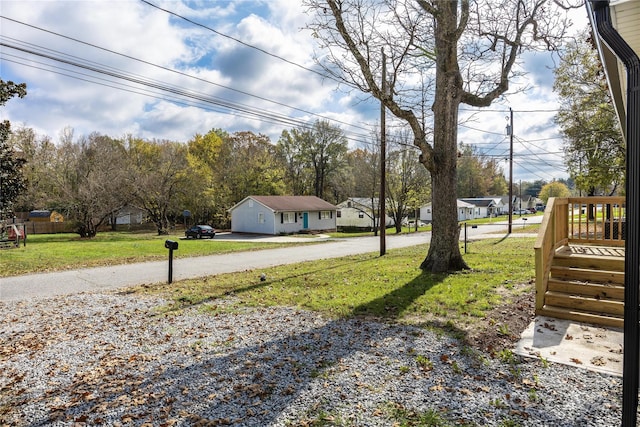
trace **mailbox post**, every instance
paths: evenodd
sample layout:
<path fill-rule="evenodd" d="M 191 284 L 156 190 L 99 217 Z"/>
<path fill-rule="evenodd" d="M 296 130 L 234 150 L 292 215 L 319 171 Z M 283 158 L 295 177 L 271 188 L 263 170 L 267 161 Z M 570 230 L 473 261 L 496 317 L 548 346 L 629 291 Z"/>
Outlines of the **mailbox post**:
<path fill-rule="evenodd" d="M 171 240 L 166 240 L 165 243 L 165 248 L 169 249 L 169 258 L 168 279 L 168 283 L 170 284 L 172 283 L 173 269 L 173 251 L 178 249 L 178 242 Z"/>

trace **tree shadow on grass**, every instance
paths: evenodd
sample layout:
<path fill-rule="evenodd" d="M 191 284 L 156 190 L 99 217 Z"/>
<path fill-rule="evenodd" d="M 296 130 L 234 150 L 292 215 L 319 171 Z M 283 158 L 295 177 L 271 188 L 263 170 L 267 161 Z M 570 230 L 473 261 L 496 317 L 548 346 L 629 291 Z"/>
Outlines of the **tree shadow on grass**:
<path fill-rule="evenodd" d="M 435 275 L 427 272 L 422 272 L 413 279 L 402 286 L 397 288 L 392 291 L 372 300 L 355 307 L 352 312 L 353 316 L 365 315 L 366 316 L 383 314 L 384 318 L 390 320 L 397 320 L 402 317 L 405 312 L 415 301 L 426 293 L 434 286 L 440 283 L 446 278 L 446 274 L 439 274 Z"/>
<path fill-rule="evenodd" d="M 312 313 L 289 308 L 257 308 L 238 313 L 209 316 L 192 311 L 179 316 L 152 317 L 143 312 L 130 323 L 112 315 L 121 303 L 105 304 L 101 313 L 94 313 L 87 327 L 78 328 L 87 334 L 76 339 L 95 341 L 94 348 L 70 383 L 65 384 L 66 372 L 49 379 L 60 387 L 32 397 L 51 410 L 30 425 L 43 425 L 62 420 L 109 424 L 117 423 L 167 425 L 176 422 L 192 425 L 313 425 L 323 417 L 343 411 L 353 417 L 352 424 L 358 425 L 358 415 L 368 409 L 367 417 L 380 410 L 376 404 L 364 410 L 374 396 L 393 396 L 400 401 L 421 400 L 433 407 L 447 407 L 450 401 L 464 399 L 452 393 L 432 392 L 433 388 L 453 390 L 473 387 L 472 380 L 482 368 L 463 351 L 459 341 L 446 333 L 437 338 L 420 328 L 393 324 L 422 296 L 447 276 L 420 272 L 415 278 L 390 292 L 355 307 L 347 318 L 331 320 Z M 485 385 L 491 392 L 518 395 L 519 384 L 500 381 Z M 468 409 L 484 414 L 498 414 L 502 409 L 492 406 L 488 400 L 453 415 L 466 418 Z M 427 375 L 416 361 L 418 356 L 429 359 L 433 366 Z M 382 310 L 390 322 L 374 322 L 364 319 Z M 244 291 L 269 284 L 261 282 L 240 289 Z M 453 359 L 460 374 L 451 376 Z M 364 365 L 376 365 L 384 369 L 363 369 Z M 552 424 L 560 425 L 568 421 L 559 419 Z M 589 413 L 587 405 L 577 412 Z M 115 340 L 113 330 L 122 331 Z M 56 403 L 55 397 L 66 404 Z"/>
<path fill-rule="evenodd" d="M 366 259 L 349 259 L 348 261 L 340 262 L 336 261 L 329 267 L 318 269 L 301 271 L 300 273 L 283 276 L 279 276 L 275 279 L 266 278 L 266 280 L 255 279 L 243 286 L 236 287 L 207 297 L 199 298 L 191 298 L 184 296 L 176 298 L 176 304 L 164 312 L 175 312 L 194 307 L 201 306 L 222 298 L 227 298 L 231 296 L 270 287 L 280 282 L 295 279 L 299 279 L 303 277 L 332 270 L 336 270 L 348 266 L 353 266 L 370 260 Z M 120 294 L 135 293 L 135 290 L 125 290 Z M 162 284 L 163 288 L 171 285 Z"/>

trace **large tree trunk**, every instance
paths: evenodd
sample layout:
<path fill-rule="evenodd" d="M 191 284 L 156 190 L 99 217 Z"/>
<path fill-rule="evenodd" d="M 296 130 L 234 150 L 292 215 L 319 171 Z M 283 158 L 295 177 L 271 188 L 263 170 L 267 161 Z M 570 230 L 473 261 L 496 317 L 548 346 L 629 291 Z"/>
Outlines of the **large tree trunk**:
<path fill-rule="evenodd" d="M 436 171 L 432 172 L 432 210 L 433 216 L 431 241 L 428 253 L 421 265 L 421 269 L 433 272 L 441 272 L 461 270 L 468 268 L 461 255 L 459 245 L 459 227 L 457 219 L 457 201 L 455 189 L 456 181 L 456 168 L 444 168 L 438 167 Z"/>
<path fill-rule="evenodd" d="M 432 239 L 427 256 L 421 265 L 421 269 L 433 272 L 444 272 L 469 268 L 461 257 L 459 245 L 459 227 L 457 219 L 457 141 L 458 109 L 463 94 L 462 81 L 457 60 L 457 2 L 452 1 L 439 3 L 440 15 L 435 33 L 438 56 L 436 62 L 436 86 L 435 101 L 432 108 L 434 113 L 434 123 L 433 162 L 430 169 L 432 180 L 432 210 L 433 214 Z"/>

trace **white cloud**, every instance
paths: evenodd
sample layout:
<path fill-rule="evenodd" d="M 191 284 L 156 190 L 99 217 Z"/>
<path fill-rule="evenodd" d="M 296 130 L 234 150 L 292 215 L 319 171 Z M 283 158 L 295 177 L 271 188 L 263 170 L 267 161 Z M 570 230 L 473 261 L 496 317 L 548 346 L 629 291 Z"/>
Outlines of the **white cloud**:
<path fill-rule="evenodd" d="M 2 0 L 2 15 L 171 69 L 198 78 L 193 79 L 3 19 L 0 23 L 2 38 L 9 43 L 26 42 L 55 50 L 55 57 L 63 52 L 98 63 L 100 68 L 110 67 L 150 79 L 159 84 L 192 91 L 230 103 L 240 103 L 265 115 L 279 114 L 313 123 L 320 116 L 338 120 L 353 137 L 351 143 L 366 138 L 379 120 L 379 105 L 363 93 L 337 91 L 337 83 L 258 51 L 204 28 L 196 26 L 138 1 L 10 1 Z M 100 75 L 113 82 L 99 85 L 53 73 L 34 61 L 46 62 L 67 69 L 66 74 L 78 73 L 79 69 L 2 47 L 2 79 L 28 83 L 28 96 L 23 100 L 12 99 L 0 115 L 55 139 L 62 128 L 72 126 L 78 136 L 96 131 L 116 137 L 129 133 L 142 137 L 187 141 L 195 134 L 219 127 L 231 131 L 248 130 L 269 135 L 275 143 L 282 130 L 295 126 L 262 119 L 244 117 L 243 113 L 223 114 L 224 107 L 183 100 L 178 103 L 133 93 L 151 90 L 132 83 L 125 83 L 134 87 L 122 88 L 122 80 Z M 154 3 L 225 34 L 309 68 L 315 68 L 312 58 L 315 43 L 305 25 L 309 19 L 300 3 L 288 0 L 211 2 L 203 1 L 180 2 L 171 0 Z M 561 146 L 552 118 L 557 102 L 551 90 L 552 76 L 548 53 L 523 57 L 529 74 L 520 82 L 531 87 L 527 92 L 510 94 L 498 103 L 476 114 L 476 121 L 466 124 L 482 131 L 460 127 L 459 140 L 492 149 L 492 155 L 499 155 L 509 145 L 505 134 L 505 112 L 510 105 L 515 111 L 515 130 L 518 140 L 535 142 L 514 144 L 516 154 L 529 155 L 531 150 L 558 152 Z M 559 166 L 552 168 L 535 158 L 523 157 L 514 177 L 526 180 L 566 176 Z M 81 71 L 94 77 L 77 77 L 97 81 L 95 73 Z M 9 61 L 28 62 L 28 67 Z M 468 117 L 470 113 L 462 111 L 461 117 Z M 526 112 L 545 109 L 551 112 Z M 119 86 L 121 90 L 104 85 Z"/>

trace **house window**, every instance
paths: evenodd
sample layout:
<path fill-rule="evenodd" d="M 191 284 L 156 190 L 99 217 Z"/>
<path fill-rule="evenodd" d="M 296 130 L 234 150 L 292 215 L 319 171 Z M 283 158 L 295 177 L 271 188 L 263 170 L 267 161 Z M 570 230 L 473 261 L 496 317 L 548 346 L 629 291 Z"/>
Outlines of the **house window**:
<path fill-rule="evenodd" d="M 341 211 L 339 210 L 335 213 L 337 214 L 337 218 L 341 218 Z"/>
<path fill-rule="evenodd" d="M 320 219 L 329 219 L 331 218 L 330 213 L 330 211 L 321 211 L 320 215 Z"/>
<path fill-rule="evenodd" d="M 283 215 L 283 223 L 295 223 L 295 216 L 296 216 L 294 212 L 284 212 Z"/>
<path fill-rule="evenodd" d="M 265 223 L 264 213 L 260 212 L 259 214 L 258 212 L 258 223 L 261 224 Z"/>
<path fill-rule="evenodd" d="M 428 207 L 426 211 L 428 212 L 426 213 L 431 213 L 431 209 L 429 208 Z"/>
<path fill-rule="evenodd" d="M 249 198 L 248 203 L 249 208 L 253 208 L 254 204 L 252 199 L 250 199 Z"/>
<path fill-rule="evenodd" d="M 358 216 L 360 219 L 364 218 L 364 214 L 361 210 L 358 214 Z"/>

